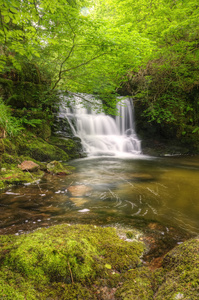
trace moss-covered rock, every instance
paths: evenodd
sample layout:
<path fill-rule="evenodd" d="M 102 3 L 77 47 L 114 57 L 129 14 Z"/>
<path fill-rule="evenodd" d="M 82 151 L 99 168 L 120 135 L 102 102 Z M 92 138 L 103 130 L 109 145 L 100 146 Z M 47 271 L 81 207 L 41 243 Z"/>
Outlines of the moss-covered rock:
<path fill-rule="evenodd" d="M 70 159 L 78 158 L 82 156 L 82 148 L 81 141 L 78 137 L 74 138 L 68 138 L 53 136 L 51 136 L 49 140 L 49 143 L 56 146 L 64 151 L 69 155 Z"/>
<path fill-rule="evenodd" d="M 127 273 L 123 279 L 125 279 L 124 282 L 121 287 L 119 287 L 115 295 L 117 299 L 121 299 L 130 300 L 134 299 L 141 300 L 146 300 L 153 299 L 153 296 L 154 292 L 152 286 L 153 277 L 152 272 L 148 269 L 144 267 L 135 270 L 131 270 Z"/>
<path fill-rule="evenodd" d="M 72 167 L 67 165 L 63 165 L 63 164 L 57 161 L 53 161 L 47 164 L 47 171 L 51 173 L 51 174 L 62 175 L 68 175 L 72 173 L 71 170 L 75 168 Z"/>
<path fill-rule="evenodd" d="M 118 281 L 118 269 L 122 274 L 131 268 L 136 268 L 140 260 L 139 258 L 144 248 L 142 244 L 138 242 L 126 242 L 118 237 L 114 228 L 103 228 L 87 225 L 78 225 L 74 226 L 64 225 L 60 225 L 51 228 L 38 230 L 30 234 L 18 236 L 0 236 L 0 259 L 1 263 L 0 268 L 1 279 L 0 298 L 6 295 L 7 299 L 99 299 L 95 296 L 100 285 L 100 278 L 106 278 L 109 274 L 116 277 L 115 286 Z"/>
<path fill-rule="evenodd" d="M 74 225 L 64 224 L 44 229 L 39 229 L 33 233 L 21 235 L 0 236 L 0 298 L 10 299 L 60 299 L 67 300 L 80 299 L 105 300 L 110 299 L 127 300 L 133 299 L 137 300 L 164 299 L 187 299 L 194 300 L 199 298 L 199 240 L 195 239 L 185 242 L 172 250 L 164 257 L 163 267 L 153 271 L 143 265 L 140 258 L 145 246 L 137 241 L 129 242 L 119 238 L 115 229 L 109 227 L 105 228 L 89 225 Z"/>
<path fill-rule="evenodd" d="M 68 161 L 69 157 L 67 153 L 58 147 L 48 143 L 42 139 L 37 137 L 29 132 L 25 132 L 25 133 L 18 136 L 14 138 L 10 138 L 0 139 L 0 155 L 4 154 L 4 153 L 12 155 L 16 155 L 21 156 L 19 155 L 27 156 L 34 159 L 38 161 L 47 161 L 49 162 L 53 160 L 57 160 Z"/>
<path fill-rule="evenodd" d="M 27 183 L 34 182 L 41 178 L 44 174 L 44 172 L 40 170 L 38 170 L 35 172 L 24 172 L 19 168 L 15 165 L 9 165 L 9 169 L 4 167 L 0 169 L 0 189 L 5 188 L 12 185 L 17 185 Z"/>
<path fill-rule="evenodd" d="M 18 137 L 16 140 L 17 150 L 20 155 L 25 155 L 33 158 L 39 161 L 50 161 L 58 159 L 58 160 L 67 161 L 69 160 L 69 157 L 64 151 L 57 147 L 49 144 L 47 142 L 40 138 L 35 137 L 29 134 L 29 135 Z"/>
<path fill-rule="evenodd" d="M 157 291 L 155 299 L 159 300 L 162 299 L 174 300 L 177 299 L 191 299 L 189 300 L 199 299 L 199 239 L 194 239 L 187 241 L 170 251 L 165 257 L 163 261 L 163 269 L 165 273 L 164 282 Z"/>

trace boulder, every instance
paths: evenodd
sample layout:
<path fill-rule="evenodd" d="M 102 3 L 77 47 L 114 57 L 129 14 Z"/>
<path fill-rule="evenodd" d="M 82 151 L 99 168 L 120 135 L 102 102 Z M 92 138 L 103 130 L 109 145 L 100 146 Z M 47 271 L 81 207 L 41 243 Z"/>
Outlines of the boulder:
<path fill-rule="evenodd" d="M 35 172 L 36 171 L 39 169 L 39 165 L 35 163 L 32 161 L 23 161 L 19 166 L 18 164 L 18 168 L 19 168 L 23 171 Z"/>
<path fill-rule="evenodd" d="M 51 161 L 51 162 L 47 164 L 47 171 L 52 174 L 61 175 L 67 175 L 71 174 L 71 170 L 72 168 L 68 166 L 63 166 L 60 162 L 56 161 Z"/>

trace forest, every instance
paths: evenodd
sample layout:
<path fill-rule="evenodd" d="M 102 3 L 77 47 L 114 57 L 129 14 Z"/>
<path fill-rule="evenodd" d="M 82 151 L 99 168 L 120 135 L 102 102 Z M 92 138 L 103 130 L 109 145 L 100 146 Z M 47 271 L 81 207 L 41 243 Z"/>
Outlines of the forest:
<path fill-rule="evenodd" d="M 50 124 L 52 120 L 52 112 L 59 103 L 59 91 L 66 92 L 94 94 L 103 99 L 104 107 L 107 113 L 114 114 L 118 95 L 127 95 L 133 97 L 141 136 L 151 134 L 146 128 L 153 128 L 153 138 L 161 136 L 165 139 L 172 139 L 177 140 L 183 145 L 188 145 L 193 152 L 198 152 L 199 124 L 199 94 L 198 90 L 199 78 L 198 66 L 199 54 L 198 38 L 199 34 L 198 24 L 199 14 L 198 1 L 194 0 L 128 1 L 107 0 L 85 1 L 76 0 L 62 1 L 35 0 L 31 1 L 2 0 L 0 8 L 0 49 L 1 53 L 0 64 L 0 77 L 1 115 L 0 122 L 1 134 L 9 136 L 18 135 L 25 128 L 34 128 L 40 125 L 43 120 L 34 117 L 37 112 L 44 112 Z M 19 115 L 15 110 L 28 110 L 28 114 Z"/>
<path fill-rule="evenodd" d="M 198 203 L 199 153 L 199 4 L 197 0 L 0 0 L 0 225 L 0 299 L 13 300 L 57 300 L 155 300 L 199 299 L 199 207 Z M 79 103 L 83 112 L 79 113 Z M 120 132 L 120 124 L 124 130 Z"/>

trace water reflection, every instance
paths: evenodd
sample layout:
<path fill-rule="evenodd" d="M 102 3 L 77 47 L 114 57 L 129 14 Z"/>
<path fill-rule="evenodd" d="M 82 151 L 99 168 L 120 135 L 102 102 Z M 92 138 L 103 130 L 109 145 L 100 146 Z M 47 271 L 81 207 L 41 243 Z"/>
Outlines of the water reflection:
<path fill-rule="evenodd" d="M 0 234 L 15 233 L 32 230 L 38 227 L 46 226 L 66 222 L 70 222 L 92 223 L 105 225 L 110 224 L 136 225 L 145 222 L 157 221 L 165 224 L 165 231 L 172 226 L 178 227 L 191 233 L 199 234 L 199 187 L 198 183 L 199 177 L 199 157 L 186 157 L 148 158 L 143 157 L 138 159 L 106 157 L 83 159 L 70 162 L 76 167 L 76 171 L 71 175 L 64 177 L 58 176 L 46 175 L 39 184 L 35 184 L 23 186 L 17 186 L 1 192 L 0 197 L 0 206 L 1 210 L 0 221 Z"/>

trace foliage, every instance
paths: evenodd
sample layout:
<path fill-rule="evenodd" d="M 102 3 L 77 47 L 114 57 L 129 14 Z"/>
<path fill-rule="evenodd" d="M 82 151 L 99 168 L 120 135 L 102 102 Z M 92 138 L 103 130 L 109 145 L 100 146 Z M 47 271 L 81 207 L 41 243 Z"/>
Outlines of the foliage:
<path fill-rule="evenodd" d="M 199 121 L 199 100 L 198 96 L 199 72 L 198 24 L 199 10 L 197 0 L 186 0 L 182 1 L 164 0 L 158 1 L 136 0 L 83 0 L 69 1 L 32 0 L 28 1 L 2 0 L 0 6 L 0 48 L 1 54 L 0 63 L 1 79 L 4 91 L 2 95 L 8 104 L 16 108 L 31 107 L 40 110 L 48 109 L 50 114 L 55 103 L 59 102 L 57 95 L 58 90 L 80 93 L 96 94 L 102 99 L 108 113 L 114 114 L 116 98 L 119 94 L 126 94 L 134 96 L 143 106 L 143 113 L 147 120 L 175 128 L 177 137 L 193 135 L 198 135 Z M 32 121 L 28 126 L 38 125 Z M 12 87 L 10 82 L 15 83 Z"/>
<path fill-rule="evenodd" d="M 11 116 L 10 110 L 9 109 L 3 102 L 1 98 L 0 99 L 0 132 L 2 136 L 2 137 L 6 137 L 6 135 L 12 136 L 16 136 L 23 128 L 21 125 L 19 120 Z"/>

